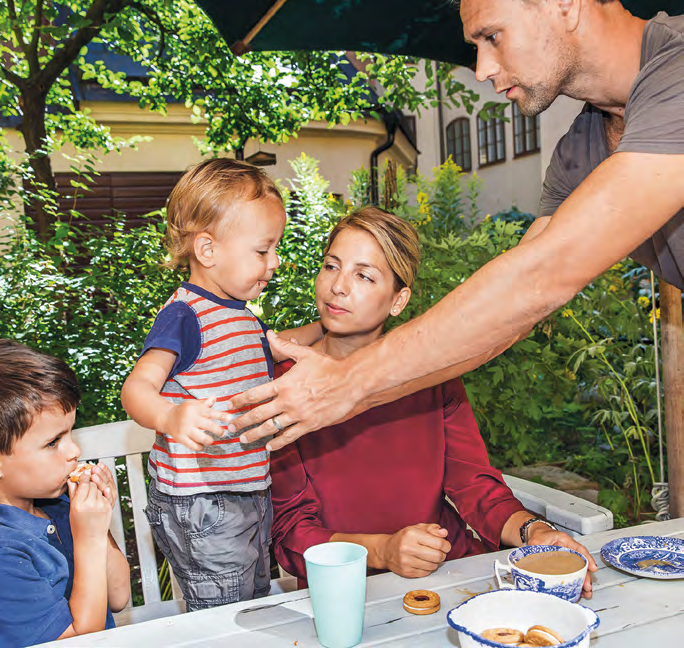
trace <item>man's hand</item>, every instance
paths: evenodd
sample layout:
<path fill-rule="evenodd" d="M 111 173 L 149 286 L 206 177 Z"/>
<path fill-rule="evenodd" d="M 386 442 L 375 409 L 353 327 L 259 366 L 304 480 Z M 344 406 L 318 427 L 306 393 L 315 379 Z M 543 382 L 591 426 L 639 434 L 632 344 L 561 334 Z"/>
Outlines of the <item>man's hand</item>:
<path fill-rule="evenodd" d="M 251 426 L 262 424 L 242 434 L 240 438 L 243 443 L 248 443 L 267 436 L 276 435 L 267 445 L 268 450 L 277 450 L 307 433 L 341 421 L 350 412 L 361 398 L 355 394 L 353 377 L 349 376 L 346 361 L 338 360 L 278 337 L 270 330 L 267 335 L 272 348 L 281 355 L 293 359 L 297 364 L 286 374 L 276 380 L 251 389 L 233 398 L 228 405 L 228 409 L 239 409 L 251 404 L 269 401 L 235 419 L 228 427 L 229 432 L 236 432 Z M 284 429 L 281 434 L 273 422 L 274 415 Z"/>
<path fill-rule="evenodd" d="M 450 543 L 446 540 L 447 530 L 436 524 L 421 523 L 404 528 L 392 535 L 386 537 L 378 548 L 378 555 L 385 567 L 400 576 L 408 578 L 415 578 L 427 576 L 436 570 L 444 561 L 451 548 Z"/>
<path fill-rule="evenodd" d="M 560 531 L 555 531 L 543 523 L 535 523 L 529 528 L 528 545 L 548 545 L 565 547 L 581 553 L 587 560 L 588 564 L 588 569 L 583 587 L 582 597 L 589 599 L 592 597 L 592 590 L 591 573 L 597 571 L 598 567 L 595 561 L 587 549 L 582 545 L 575 541 L 572 537 L 565 533 Z"/>
<path fill-rule="evenodd" d="M 74 544 L 102 541 L 105 550 L 112 514 L 112 507 L 110 502 L 100 490 L 97 484 L 91 481 L 90 476 L 84 473 L 78 483 L 67 481 L 70 499 L 70 523 Z"/>
<path fill-rule="evenodd" d="M 210 397 L 209 399 L 188 401 L 170 408 L 162 420 L 161 431 L 170 436 L 176 441 L 195 451 L 200 451 L 206 446 L 212 445 L 215 439 L 208 432 L 220 438 L 226 432 L 216 420 L 231 420 L 232 416 L 212 409 L 216 399 Z"/>

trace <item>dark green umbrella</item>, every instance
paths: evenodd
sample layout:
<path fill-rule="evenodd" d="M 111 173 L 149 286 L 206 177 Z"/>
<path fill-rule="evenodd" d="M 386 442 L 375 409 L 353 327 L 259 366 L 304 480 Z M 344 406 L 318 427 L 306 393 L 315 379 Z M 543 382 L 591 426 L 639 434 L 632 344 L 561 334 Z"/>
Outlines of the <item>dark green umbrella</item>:
<path fill-rule="evenodd" d="M 445 0 L 198 0 L 198 4 L 204 9 L 236 54 L 250 49 L 260 51 L 299 50 L 350 50 L 405 55 L 472 66 L 475 59 L 475 49 L 464 42 L 461 22 L 455 4 Z M 684 0 L 624 0 L 623 5 L 638 16 L 648 19 L 661 10 L 673 15 L 684 13 Z"/>

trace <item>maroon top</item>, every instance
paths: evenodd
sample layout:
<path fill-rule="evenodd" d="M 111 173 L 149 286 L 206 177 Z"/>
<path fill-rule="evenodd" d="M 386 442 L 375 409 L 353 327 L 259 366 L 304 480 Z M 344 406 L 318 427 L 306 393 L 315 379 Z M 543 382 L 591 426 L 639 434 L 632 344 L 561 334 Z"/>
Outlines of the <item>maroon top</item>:
<path fill-rule="evenodd" d="M 422 523 L 437 523 L 448 530 L 447 538 L 452 547 L 447 560 L 498 549 L 503 526 L 512 514 L 524 508 L 505 484 L 501 472 L 491 466 L 462 382 L 456 379 L 367 411 L 347 421 L 305 436 L 271 455 L 272 494 L 274 511 L 273 538 L 276 558 L 284 569 L 300 578 L 306 576 L 302 553 L 312 545 L 328 542 L 334 533 L 392 534 L 407 526 Z M 276 377 L 286 372 L 294 363 L 288 361 L 276 366 Z M 466 522 L 478 533 L 485 547 L 466 528 Z M 445 495 L 456 505 L 458 512 L 445 500 Z"/>

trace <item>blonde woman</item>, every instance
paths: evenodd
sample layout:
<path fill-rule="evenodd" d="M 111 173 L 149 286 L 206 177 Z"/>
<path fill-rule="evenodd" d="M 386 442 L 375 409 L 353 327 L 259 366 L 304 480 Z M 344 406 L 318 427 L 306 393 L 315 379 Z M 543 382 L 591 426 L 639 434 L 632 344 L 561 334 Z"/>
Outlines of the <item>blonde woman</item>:
<path fill-rule="evenodd" d="M 427 576 L 446 560 L 497 549 L 502 545 L 521 546 L 523 539 L 533 544 L 560 544 L 584 552 L 593 571 L 597 566 L 583 547 L 526 511 L 504 482 L 500 471 L 491 466 L 461 380 L 457 378 L 367 411 L 347 421 L 306 436 L 272 454 L 273 537 L 277 560 L 288 572 L 305 579 L 303 552 L 314 544 L 333 541 L 355 542 L 368 548 L 368 565 L 371 570 L 390 570 L 404 577 Z M 341 220 L 330 235 L 323 264 L 316 282 L 316 302 L 326 334 L 314 348 L 335 358 L 343 358 L 381 337 L 387 318 L 399 315 L 408 303 L 419 264 L 419 241 L 411 224 L 376 208 L 365 208 Z M 289 361 L 276 366 L 276 376 L 286 372 L 293 364 Z M 590 596 L 591 584 L 588 578 L 584 593 Z M 478 540 L 466 525 L 477 531 Z"/>

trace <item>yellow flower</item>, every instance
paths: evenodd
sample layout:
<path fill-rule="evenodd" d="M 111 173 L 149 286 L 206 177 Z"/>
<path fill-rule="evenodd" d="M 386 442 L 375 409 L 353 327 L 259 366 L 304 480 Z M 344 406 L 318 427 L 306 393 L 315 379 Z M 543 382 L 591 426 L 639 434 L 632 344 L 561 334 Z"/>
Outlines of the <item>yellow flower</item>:
<path fill-rule="evenodd" d="M 656 311 L 656 319 L 660 320 L 660 308 L 657 308 Z M 653 313 L 652 311 L 649 315 L 649 320 L 652 324 L 653 320 Z"/>
<path fill-rule="evenodd" d="M 429 199 L 428 195 L 424 192 L 418 192 L 416 196 L 419 206 L 418 213 L 425 215 L 429 215 L 430 213 Z"/>
<path fill-rule="evenodd" d="M 573 316 L 574 312 L 570 309 L 564 309 L 561 314 L 563 318 L 564 317 L 567 318 Z"/>
<path fill-rule="evenodd" d="M 646 308 L 650 305 L 650 299 L 645 296 L 640 296 L 638 299 L 638 303 L 641 307 Z"/>
<path fill-rule="evenodd" d="M 610 286 L 609 284 L 608 291 L 610 293 L 614 293 L 618 291 L 618 287 L 613 284 L 611 284 Z"/>
<path fill-rule="evenodd" d="M 491 214 L 487 214 L 484 219 L 484 222 L 489 222 L 491 219 Z"/>

